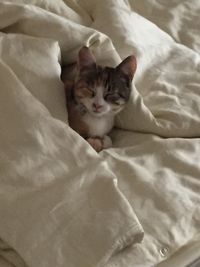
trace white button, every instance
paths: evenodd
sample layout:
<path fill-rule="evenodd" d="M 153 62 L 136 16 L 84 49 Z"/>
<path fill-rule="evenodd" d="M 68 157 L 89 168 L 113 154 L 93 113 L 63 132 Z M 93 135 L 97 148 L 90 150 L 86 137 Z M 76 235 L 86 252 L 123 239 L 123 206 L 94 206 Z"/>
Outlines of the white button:
<path fill-rule="evenodd" d="M 164 247 L 159 250 L 159 251 L 162 257 L 166 257 L 169 252 L 169 248 L 168 247 Z"/>

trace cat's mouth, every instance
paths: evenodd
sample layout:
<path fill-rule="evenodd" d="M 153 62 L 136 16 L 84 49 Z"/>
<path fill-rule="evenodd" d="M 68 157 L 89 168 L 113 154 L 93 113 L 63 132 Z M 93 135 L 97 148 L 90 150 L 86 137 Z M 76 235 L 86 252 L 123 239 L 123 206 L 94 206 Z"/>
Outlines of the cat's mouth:
<path fill-rule="evenodd" d="M 93 115 L 96 116 L 100 117 L 101 116 L 106 114 L 105 110 L 104 112 L 100 111 L 92 111 Z"/>
<path fill-rule="evenodd" d="M 108 111 L 104 110 L 92 109 L 91 112 L 93 115 L 99 117 L 108 113 Z"/>
<path fill-rule="evenodd" d="M 93 109 L 94 114 L 95 113 L 100 113 L 98 114 L 102 113 L 102 111 L 97 109 Z"/>

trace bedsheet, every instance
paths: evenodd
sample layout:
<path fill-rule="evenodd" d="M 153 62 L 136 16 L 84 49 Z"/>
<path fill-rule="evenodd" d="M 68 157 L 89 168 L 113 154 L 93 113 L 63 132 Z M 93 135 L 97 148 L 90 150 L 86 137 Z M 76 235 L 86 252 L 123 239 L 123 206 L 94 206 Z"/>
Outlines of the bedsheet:
<path fill-rule="evenodd" d="M 200 168 L 198 163 L 200 159 L 200 44 L 198 15 L 200 11 L 199 1 L 165 0 L 146 1 L 142 0 L 96 0 L 64 0 L 0 0 L 0 153 L 0 263 L 2 267 L 11 266 L 18 266 L 119 267 L 184 266 L 200 256 Z M 117 116 L 114 129 L 111 134 L 115 146 L 98 154 L 77 134 L 68 126 L 63 84 L 60 79 L 61 67 L 76 61 L 77 52 L 83 44 L 89 46 L 100 64 L 115 66 L 124 58 L 133 53 L 137 56 L 138 66 L 130 100 L 126 108 Z"/>

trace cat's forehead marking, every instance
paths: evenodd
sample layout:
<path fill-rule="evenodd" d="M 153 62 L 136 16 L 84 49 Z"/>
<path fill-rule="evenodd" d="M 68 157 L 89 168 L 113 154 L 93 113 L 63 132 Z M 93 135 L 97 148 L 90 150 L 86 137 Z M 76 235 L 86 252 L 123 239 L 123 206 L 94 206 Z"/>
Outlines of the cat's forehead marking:
<path fill-rule="evenodd" d="M 96 87 L 96 98 L 100 100 L 100 99 L 104 99 L 103 98 L 104 87 L 101 85 L 100 85 Z"/>

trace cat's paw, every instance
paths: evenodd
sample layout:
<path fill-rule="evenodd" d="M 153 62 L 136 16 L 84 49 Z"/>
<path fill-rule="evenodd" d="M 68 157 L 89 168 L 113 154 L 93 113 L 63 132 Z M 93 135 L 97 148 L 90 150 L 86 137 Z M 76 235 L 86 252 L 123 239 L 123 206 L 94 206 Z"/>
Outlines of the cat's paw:
<path fill-rule="evenodd" d="M 106 135 L 103 137 L 102 143 L 103 149 L 109 148 L 112 147 L 112 141 L 110 137 Z"/>
<path fill-rule="evenodd" d="M 103 148 L 103 143 L 101 139 L 97 138 L 91 138 L 93 137 L 86 139 L 89 144 L 98 152 L 100 152 Z"/>

